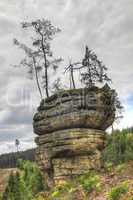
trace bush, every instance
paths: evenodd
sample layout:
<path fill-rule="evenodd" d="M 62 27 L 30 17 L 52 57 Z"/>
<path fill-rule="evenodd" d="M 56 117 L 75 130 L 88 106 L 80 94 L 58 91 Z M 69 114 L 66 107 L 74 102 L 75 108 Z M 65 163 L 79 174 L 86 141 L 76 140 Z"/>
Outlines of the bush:
<path fill-rule="evenodd" d="M 114 167 L 113 164 L 114 163 L 109 162 L 105 163 L 105 166 L 104 166 L 107 172 L 109 172 L 109 173 L 113 171 Z"/>
<path fill-rule="evenodd" d="M 93 173 L 90 173 L 90 172 L 80 177 L 80 181 L 79 179 L 81 186 L 82 184 L 83 189 L 89 193 L 93 191 L 91 190 L 95 190 L 94 189 L 98 192 L 99 192 L 101 188 L 100 185 L 101 187 L 100 183 L 100 179 L 99 176 Z"/>
<path fill-rule="evenodd" d="M 107 195 L 110 200 L 119 200 L 122 195 L 127 193 L 128 191 L 128 186 L 127 182 L 123 182 L 122 184 L 112 188 L 110 192 L 109 191 Z"/>
<path fill-rule="evenodd" d="M 120 164 L 115 167 L 115 171 L 120 174 L 124 171 L 126 166 L 125 166 L 124 162 L 123 164 Z"/>
<path fill-rule="evenodd" d="M 64 183 L 63 183 L 59 185 L 57 185 L 54 189 L 54 190 L 51 195 L 54 199 L 55 198 L 59 197 L 64 194 L 67 193 L 71 193 L 73 191 L 73 187 L 71 183 L 70 182 L 66 182 Z"/>

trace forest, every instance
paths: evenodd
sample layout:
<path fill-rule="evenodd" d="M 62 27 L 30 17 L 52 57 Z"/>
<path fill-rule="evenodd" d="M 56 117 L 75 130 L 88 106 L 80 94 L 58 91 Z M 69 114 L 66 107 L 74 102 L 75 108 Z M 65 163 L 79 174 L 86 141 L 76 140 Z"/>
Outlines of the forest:
<path fill-rule="evenodd" d="M 0 155 L 0 168 L 15 168 L 17 165 L 17 160 L 20 159 L 32 161 L 35 161 L 35 149 L 30 149 L 30 150 L 15 152 L 8 153 Z"/>

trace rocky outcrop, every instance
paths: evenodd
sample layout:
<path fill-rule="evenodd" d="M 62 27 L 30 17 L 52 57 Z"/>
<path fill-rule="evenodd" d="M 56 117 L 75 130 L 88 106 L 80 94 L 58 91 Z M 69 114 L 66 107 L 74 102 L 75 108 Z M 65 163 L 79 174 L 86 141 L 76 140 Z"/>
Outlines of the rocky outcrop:
<path fill-rule="evenodd" d="M 114 120 L 115 115 L 115 111 L 113 95 L 114 91 L 109 88 L 106 86 L 102 88 L 95 87 L 90 89 L 82 89 L 63 91 L 56 94 L 47 99 L 42 101 L 39 107 L 37 112 L 34 117 L 34 132 L 39 136 L 35 139 L 38 146 L 36 154 L 36 158 L 38 163 L 41 168 L 48 186 L 50 186 L 56 181 L 73 177 L 73 176 L 85 173 L 90 169 L 100 169 L 102 165 L 101 158 L 101 152 L 104 147 L 105 129 L 111 125 Z"/>

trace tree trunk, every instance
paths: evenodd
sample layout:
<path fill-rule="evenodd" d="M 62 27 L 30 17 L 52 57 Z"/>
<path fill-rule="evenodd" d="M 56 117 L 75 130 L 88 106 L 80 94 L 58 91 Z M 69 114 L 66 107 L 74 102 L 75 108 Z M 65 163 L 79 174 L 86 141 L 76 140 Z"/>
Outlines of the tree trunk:
<path fill-rule="evenodd" d="M 48 86 L 48 76 L 47 65 L 45 63 L 45 84 L 46 96 L 49 97 Z M 45 57 L 46 57 L 46 56 L 45 55 Z"/>
<path fill-rule="evenodd" d="M 33 56 L 33 61 L 35 72 L 36 79 L 37 85 L 41 99 L 43 98 L 42 95 L 41 87 L 40 87 L 38 75 L 36 67 L 36 62 L 34 57 Z"/>
<path fill-rule="evenodd" d="M 76 88 L 74 78 L 73 71 L 73 67 L 71 65 L 71 77 L 74 90 Z"/>
<path fill-rule="evenodd" d="M 45 86 L 46 96 L 49 97 L 48 84 L 48 73 L 47 66 L 48 68 L 47 63 L 47 62 L 45 50 L 43 42 L 43 34 L 42 36 L 42 43 L 41 41 L 42 45 L 41 43 L 42 47 L 43 55 L 44 59 L 44 63 L 45 73 Z"/>

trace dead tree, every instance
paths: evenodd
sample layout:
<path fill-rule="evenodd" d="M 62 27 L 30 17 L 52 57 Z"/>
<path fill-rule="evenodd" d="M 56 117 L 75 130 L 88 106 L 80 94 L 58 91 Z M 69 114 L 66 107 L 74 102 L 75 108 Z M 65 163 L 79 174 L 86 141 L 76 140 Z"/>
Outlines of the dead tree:
<path fill-rule="evenodd" d="M 75 89 L 76 89 L 75 78 L 74 77 L 74 73 L 75 71 L 80 69 L 80 67 L 77 67 L 82 64 L 79 62 L 72 63 L 70 59 L 68 67 L 65 68 L 65 73 L 69 72 L 70 74 L 70 89 L 71 87 L 71 82 L 72 84 L 72 88 Z"/>

